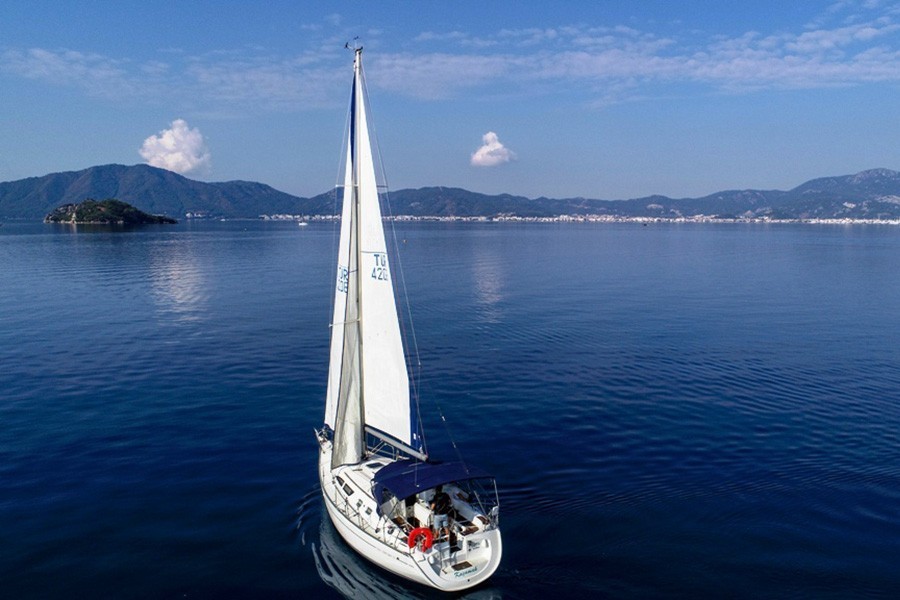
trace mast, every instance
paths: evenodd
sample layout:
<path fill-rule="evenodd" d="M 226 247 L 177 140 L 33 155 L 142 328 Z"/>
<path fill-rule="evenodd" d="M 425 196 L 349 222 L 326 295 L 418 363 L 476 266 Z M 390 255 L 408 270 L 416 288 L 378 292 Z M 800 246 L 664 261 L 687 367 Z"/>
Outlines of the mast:
<path fill-rule="evenodd" d="M 362 280 L 361 229 L 360 158 L 360 147 L 358 134 L 361 130 L 360 126 L 367 126 L 360 118 L 361 113 L 365 110 L 361 79 L 362 46 L 355 49 L 354 64 L 353 119 L 354 123 L 351 137 L 353 146 L 353 173 L 355 220 L 357 298 L 357 315 L 359 370 L 359 400 L 358 404 L 361 427 L 358 433 L 364 454 L 365 448 L 365 377 L 363 354 L 363 291 Z M 365 458 L 361 454 L 360 459 Z"/>

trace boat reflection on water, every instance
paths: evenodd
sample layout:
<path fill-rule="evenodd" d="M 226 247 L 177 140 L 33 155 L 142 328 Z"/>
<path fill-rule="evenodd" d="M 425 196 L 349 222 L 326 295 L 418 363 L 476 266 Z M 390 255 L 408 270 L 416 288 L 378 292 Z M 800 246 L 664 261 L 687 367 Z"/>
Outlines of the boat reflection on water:
<path fill-rule="evenodd" d="M 317 570 L 323 582 L 348 599 L 445 599 L 449 596 L 444 592 L 429 589 L 390 575 L 360 557 L 342 540 L 323 510 L 320 520 L 318 543 L 311 541 L 310 543 Z M 459 595 L 453 594 L 454 600 L 499 600 L 503 597 L 498 590 L 480 589 Z"/>

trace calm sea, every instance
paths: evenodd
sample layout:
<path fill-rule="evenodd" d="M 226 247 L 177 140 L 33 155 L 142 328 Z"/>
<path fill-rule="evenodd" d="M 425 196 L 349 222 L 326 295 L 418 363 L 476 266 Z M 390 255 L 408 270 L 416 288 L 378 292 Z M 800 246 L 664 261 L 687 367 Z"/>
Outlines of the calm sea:
<path fill-rule="evenodd" d="M 900 228 L 884 226 L 629 224 L 401 224 L 397 232 L 419 348 L 426 428 L 432 455 L 454 458 L 453 441 L 466 459 L 496 474 L 500 483 L 505 558 L 496 576 L 472 598 L 819 597 L 899 597 L 900 582 Z M 330 224 L 215 222 L 119 231 L 8 223 L 0 227 L 0 596 L 7 598 L 215 598 L 442 597 L 369 567 L 340 541 L 324 515 L 317 488 L 313 429 L 322 423 L 336 229 Z"/>

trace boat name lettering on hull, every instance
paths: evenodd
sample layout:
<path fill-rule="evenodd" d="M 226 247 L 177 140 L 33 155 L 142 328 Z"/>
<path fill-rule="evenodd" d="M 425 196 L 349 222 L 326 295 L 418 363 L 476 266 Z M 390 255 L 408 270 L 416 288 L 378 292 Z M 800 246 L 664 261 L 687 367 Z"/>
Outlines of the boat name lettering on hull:
<path fill-rule="evenodd" d="M 477 571 L 477 567 L 471 567 L 464 570 L 453 573 L 456 578 L 466 577 L 473 574 Z"/>

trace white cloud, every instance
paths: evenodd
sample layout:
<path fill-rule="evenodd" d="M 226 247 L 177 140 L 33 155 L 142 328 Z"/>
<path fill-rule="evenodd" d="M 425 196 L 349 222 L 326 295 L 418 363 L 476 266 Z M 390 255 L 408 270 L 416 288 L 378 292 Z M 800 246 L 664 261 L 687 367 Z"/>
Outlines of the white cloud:
<path fill-rule="evenodd" d="M 373 59 L 368 80 L 371 85 L 376 82 L 379 87 L 392 90 L 405 95 L 425 99 L 433 99 L 449 97 L 461 90 L 507 79 L 518 63 L 518 59 L 508 56 L 434 53 L 418 55 L 405 54 L 382 54 Z"/>
<path fill-rule="evenodd" d="M 500 141 L 496 133 L 489 131 L 482 136 L 483 145 L 472 154 L 470 162 L 472 166 L 477 166 L 490 167 L 505 163 L 516 158 L 516 154 L 504 146 Z"/>
<path fill-rule="evenodd" d="M 127 61 L 112 59 L 102 55 L 69 50 L 50 50 L 39 48 L 32 48 L 27 50 L 10 49 L 0 53 L 0 71 L 31 79 L 59 85 L 69 85 L 79 87 L 96 96 L 120 97 L 133 92 L 134 86 L 126 70 Z"/>
<path fill-rule="evenodd" d="M 185 73 L 193 80 L 192 87 L 198 90 L 198 96 L 206 98 L 211 104 L 227 107 L 232 110 L 243 109 L 295 110 L 336 104 L 337 97 L 334 93 L 339 91 L 343 92 L 347 69 L 330 68 L 321 64 L 322 58 L 304 54 L 285 59 L 278 59 L 253 54 L 245 57 L 206 57 L 192 61 Z"/>
<path fill-rule="evenodd" d="M 181 174 L 208 168 L 210 164 L 211 156 L 205 144 L 203 136 L 197 128 L 191 129 L 186 121 L 182 119 L 177 119 L 171 123 L 171 127 L 145 139 L 139 152 L 149 165 L 169 170 Z"/>
<path fill-rule="evenodd" d="M 366 44 L 379 50 L 366 57 L 370 86 L 413 99 L 476 98 L 482 101 L 509 102 L 524 97 L 555 95 L 582 99 L 585 105 L 602 106 L 617 102 L 666 97 L 673 94 L 715 91 L 750 93 L 775 89 L 814 89 L 900 83 L 900 4 L 881 4 L 873 0 L 836 0 L 807 23 L 783 30 L 746 31 L 723 34 L 676 25 L 655 32 L 640 24 L 612 26 L 573 25 L 472 32 L 459 29 L 423 31 L 409 40 L 420 45 L 419 51 L 404 50 L 406 42 L 394 47 L 382 35 L 372 30 Z M 91 96 L 122 102 L 152 103 L 163 97 L 177 111 L 202 109 L 208 114 L 239 116 L 268 111 L 297 111 L 343 105 L 350 62 L 343 46 L 348 37 L 339 14 L 326 15 L 306 34 L 300 51 L 289 54 L 252 46 L 224 48 L 197 55 L 165 48 L 146 60 L 61 49 L 0 47 L 0 74 L 79 89 Z"/>

